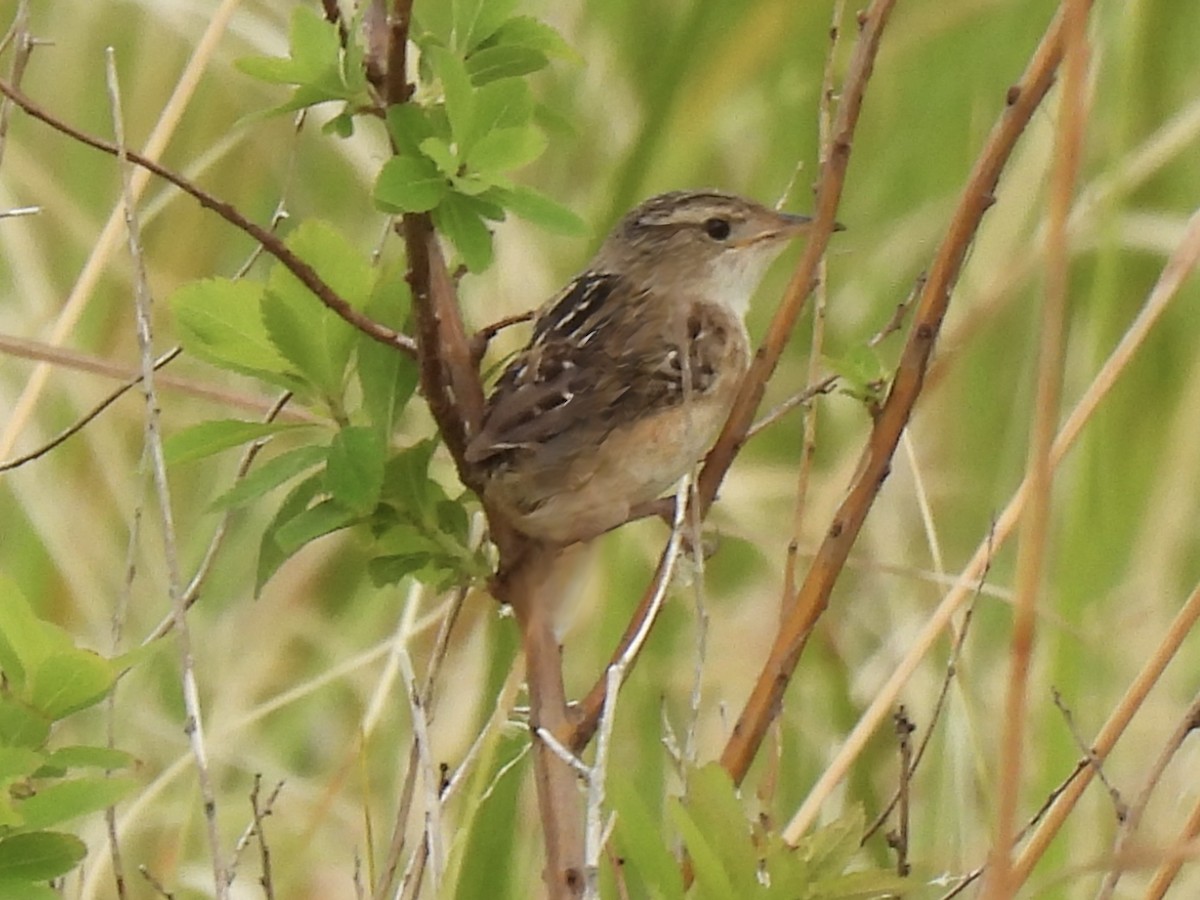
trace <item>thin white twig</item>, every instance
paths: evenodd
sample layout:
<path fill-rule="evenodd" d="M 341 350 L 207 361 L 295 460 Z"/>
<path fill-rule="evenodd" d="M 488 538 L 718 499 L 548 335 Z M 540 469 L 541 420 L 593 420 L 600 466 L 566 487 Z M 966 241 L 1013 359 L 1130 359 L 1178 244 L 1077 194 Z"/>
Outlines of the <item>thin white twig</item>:
<path fill-rule="evenodd" d="M 637 657 L 662 607 L 679 555 L 687 511 L 689 507 L 688 499 L 693 479 L 685 474 L 675 492 L 672 528 L 665 555 L 661 576 L 658 580 L 647 613 L 625 651 L 606 671 L 606 692 L 598 729 L 596 757 L 590 768 L 541 728 L 538 733 L 550 748 L 585 779 L 587 786 L 587 797 L 585 845 L 585 900 L 599 898 L 599 862 L 605 839 L 602 816 L 610 741 L 615 719 L 616 700 L 627 669 Z"/>
<path fill-rule="evenodd" d="M 404 681 L 412 719 L 413 733 L 421 766 L 425 803 L 425 823 L 426 843 L 434 896 L 440 896 L 445 856 L 442 841 L 440 781 L 433 759 L 424 702 L 407 647 L 398 641 L 397 658 Z"/>
<path fill-rule="evenodd" d="M 539 726 L 534 731 L 535 735 L 546 744 L 549 749 L 566 765 L 572 769 L 580 778 L 585 779 L 591 775 L 591 769 L 564 745 L 546 728 Z"/>
<path fill-rule="evenodd" d="M 127 158 L 120 94 L 113 48 L 106 50 L 106 77 L 117 146 L 125 222 L 135 275 L 134 287 L 137 336 L 140 352 L 146 408 L 145 434 L 162 522 L 164 555 L 168 576 L 168 590 L 173 607 L 181 661 L 181 683 L 186 716 L 184 728 L 191 745 L 202 800 L 213 873 L 215 896 L 220 900 L 228 900 L 228 882 L 217 826 L 217 807 L 204 738 L 203 721 L 182 587 L 170 492 L 159 422 L 159 406 L 155 388 L 151 304 L 130 167 Z"/>

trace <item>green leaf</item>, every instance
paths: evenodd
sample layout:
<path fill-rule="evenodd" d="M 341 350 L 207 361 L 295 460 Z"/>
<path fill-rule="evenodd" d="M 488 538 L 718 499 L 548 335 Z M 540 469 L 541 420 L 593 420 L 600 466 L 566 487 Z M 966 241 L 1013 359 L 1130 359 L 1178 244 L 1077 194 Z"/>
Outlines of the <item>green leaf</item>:
<path fill-rule="evenodd" d="M 292 478 L 324 462 L 328 452 L 327 447 L 310 445 L 292 449 L 254 468 L 228 491 L 215 499 L 210 506 L 210 510 L 233 508 L 247 504 Z"/>
<path fill-rule="evenodd" d="M 453 0 L 455 45 L 460 51 L 467 52 L 492 36 L 511 15 L 517 4 L 517 0 Z"/>
<path fill-rule="evenodd" d="M 753 891 L 758 860 L 758 853 L 753 842 L 750 825 L 729 775 L 718 763 L 711 763 L 690 773 L 687 783 L 687 808 L 692 819 L 699 824 L 720 860 L 721 867 L 742 892 Z"/>
<path fill-rule="evenodd" d="M 386 464 L 383 496 L 396 507 L 406 512 L 409 518 L 422 523 L 427 527 L 432 527 L 436 520 L 436 503 L 445 496 L 438 484 L 429 477 L 428 470 L 429 464 L 436 447 L 436 441 L 426 440 L 398 452 Z"/>
<path fill-rule="evenodd" d="M 30 681 L 30 704 L 53 721 L 59 719 L 70 713 L 93 705 L 105 696 L 115 680 L 116 672 L 110 661 L 92 652 L 76 649 L 52 654 L 44 659 L 33 672 Z"/>
<path fill-rule="evenodd" d="M 442 84 L 445 101 L 445 105 L 453 139 L 460 144 L 460 150 L 467 150 L 465 142 L 471 132 L 475 106 L 474 90 L 462 59 L 445 48 L 434 46 L 429 48 L 428 57 L 434 71 Z"/>
<path fill-rule="evenodd" d="M 472 169 L 484 173 L 509 171 L 527 165 L 541 155 L 547 144 L 544 134 L 534 126 L 527 126 L 498 128 L 482 136 L 467 155 L 467 164 Z"/>
<path fill-rule="evenodd" d="M 322 127 L 322 134 L 333 135 L 345 139 L 352 137 L 354 132 L 354 122 L 353 115 L 348 112 L 344 111 L 326 122 Z"/>
<path fill-rule="evenodd" d="M 260 438 L 286 431 L 309 426 L 289 423 L 266 423 L 229 419 L 199 423 L 167 437 L 164 443 L 164 451 L 168 465 L 177 465 L 201 459 L 230 448 L 237 447 Z"/>
<path fill-rule="evenodd" d="M 449 193 L 433 211 L 433 218 L 436 228 L 451 240 L 468 269 L 473 272 L 482 272 L 492 261 L 492 234 L 467 198 Z"/>
<path fill-rule="evenodd" d="M 477 108 L 468 142 L 473 144 L 485 135 L 497 129 L 523 126 L 530 122 L 533 116 L 534 106 L 532 94 L 528 86 L 522 79 L 506 78 L 480 87 L 476 93 Z"/>
<path fill-rule="evenodd" d="M 332 500 L 324 500 L 300 513 L 280 526 L 275 534 L 276 543 L 285 554 L 290 555 L 303 546 L 315 539 L 347 527 L 360 517 L 355 512 Z"/>
<path fill-rule="evenodd" d="M 515 16 L 504 22 L 487 43 L 491 46 L 507 46 L 520 47 L 539 51 L 549 57 L 554 57 L 574 62 L 583 61 L 580 56 L 554 28 L 531 16 Z"/>
<path fill-rule="evenodd" d="M 368 576 L 375 587 L 381 588 L 396 584 L 405 578 L 420 572 L 430 563 L 431 555 L 415 553 L 390 556 L 373 556 L 368 562 L 367 568 Z"/>
<path fill-rule="evenodd" d="M 326 487 L 335 500 L 353 512 L 364 515 L 374 509 L 378 502 L 383 485 L 386 447 L 385 438 L 379 431 L 365 426 L 352 426 L 341 429 L 334 438 L 329 450 L 326 473 Z"/>
<path fill-rule="evenodd" d="M 284 357 L 327 398 L 340 398 L 343 390 L 345 373 L 357 331 L 332 310 L 326 307 L 287 269 L 277 265 L 270 273 L 262 306 L 263 320 L 272 341 Z M 329 224 L 318 220 L 310 220 L 301 224 L 287 239 L 287 246 L 311 267 L 335 292 L 355 309 L 363 309 L 370 294 L 373 275 L 369 264 L 345 238 Z"/>
<path fill-rule="evenodd" d="M 45 884 L 32 883 L 24 879 L 11 880 L 7 879 L 0 879 L 0 900 L 61 900 L 61 894 Z"/>
<path fill-rule="evenodd" d="M 396 419 L 403 410 L 416 388 L 419 373 L 414 359 L 362 334 L 358 339 L 357 369 L 362 395 L 363 408 L 372 423 L 383 436 L 390 437 Z M 411 302 L 410 290 L 404 278 L 404 270 L 397 265 L 381 272 L 365 312 L 375 320 L 398 330 L 404 325 Z"/>
<path fill-rule="evenodd" d="M 49 719 L 40 715 L 12 697 L 0 694 L 0 743 L 11 746 L 34 749 L 43 746 L 49 735 L 51 724 Z"/>
<path fill-rule="evenodd" d="M 108 770 L 114 770 L 132 767 L 136 761 L 134 757 L 125 751 L 113 748 L 98 746 L 78 745 L 61 748 L 50 753 L 45 759 L 44 767 L 65 770 L 76 768 L 98 768 Z"/>
<path fill-rule="evenodd" d="M 453 4 L 444 0 L 415 0 L 413 7 L 413 17 L 420 30 L 435 38 L 443 45 L 449 45 L 454 27 L 454 13 Z"/>
<path fill-rule="evenodd" d="M 865 815 L 860 807 L 854 807 L 842 816 L 808 835 L 797 850 L 809 862 L 814 879 L 821 879 L 842 874 L 859 850 L 861 836 L 865 827 Z"/>
<path fill-rule="evenodd" d="M 256 283 L 223 279 L 208 279 L 187 284 L 176 291 L 168 301 L 175 315 L 185 349 L 197 357 L 217 366 L 257 377 L 290 389 L 297 385 L 292 368 L 273 344 L 262 321 L 261 310 L 264 286 Z"/>
<path fill-rule="evenodd" d="M 269 82 L 299 84 L 317 81 L 337 66 L 340 47 L 336 29 L 309 7 L 298 7 L 293 10 L 289 33 L 290 54 L 288 58 L 268 57 L 248 57 L 236 61 L 237 67 L 248 74 Z"/>
<path fill-rule="evenodd" d="M 539 50 L 522 46 L 502 45 L 482 48 L 471 54 L 466 60 L 466 68 L 473 84 L 477 86 L 482 86 L 499 79 L 509 79 L 539 71 L 550 63 L 548 57 Z"/>
<path fill-rule="evenodd" d="M 694 820 L 678 798 L 669 798 L 668 807 L 672 821 L 680 833 L 692 861 L 697 886 L 702 892 L 701 896 L 717 898 L 721 900 L 738 900 L 751 895 L 737 891 L 730 874 L 724 868 L 720 854 L 706 833 L 703 825 Z"/>
<path fill-rule="evenodd" d="M 0 668 L 12 688 L 20 690 L 34 671 L 38 669 L 46 658 L 57 653 L 72 651 L 74 644 L 69 635 L 58 627 L 38 619 L 17 584 L 5 575 L 0 574 Z"/>
<path fill-rule="evenodd" d="M 46 760 L 43 754 L 26 747 L 0 745 L 0 792 L 4 792 L 8 785 L 15 781 L 31 775 L 41 767 Z"/>
<path fill-rule="evenodd" d="M 23 819 L 23 828 L 31 830 L 43 828 L 110 807 L 136 789 L 139 783 L 133 778 L 112 778 L 98 776 L 61 781 L 41 788 L 33 795 L 17 804 L 17 808 Z"/>
<path fill-rule="evenodd" d="M 435 136 L 435 129 L 426 112 L 423 108 L 412 103 L 403 103 L 389 106 L 386 113 L 386 120 L 388 131 L 396 147 L 397 155 L 415 157 L 421 155 L 420 145 L 423 140 Z"/>
<path fill-rule="evenodd" d="M 638 792 L 630 772 L 610 771 L 606 789 L 617 815 L 615 837 L 618 853 L 653 892 L 653 896 L 675 900 L 684 896 L 684 887 L 679 865 L 665 839 L 661 820 L 652 813 L 643 795 Z"/>
<path fill-rule="evenodd" d="M 377 207 L 386 212 L 395 213 L 419 213 L 433 209 L 446 195 L 448 186 L 446 177 L 428 156 L 405 156 L 390 157 L 381 168 L 373 189 L 373 198 Z"/>
<path fill-rule="evenodd" d="M 39 832 L 13 835 L 0 839 L 0 882 L 27 881 L 46 881 L 70 871 L 85 856 L 86 848 L 82 841 L 72 835 L 49 832 Z"/>
<path fill-rule="evenodd" d="M 293 548 L 286 552 L 281 548 L 276 539 L 278 529 L 301 513 L 321 488 L 324 473 L 320 472 L 313 475 L 296 485 L 284 500 L 261 537 L 256 576 L 255 597 L 261 592 L 263 586 L 278 569 L 298 548 Z"/>
<path fill-rule="evenodd" d="M 500 204 L 518 216 L 549 231 L 570 236 L 585 236 L 589 230 L 583 220 L 570 210 L 535 190 L 525 186 L 517 186 L 511 189 L 496 189 L 495 198 Z"/>
<path fill-rule="evenodd" d="M 420 151 L 427 157 L 434 162 L 439 172 L 447 179 L 457 174 L 460 168 L 460 163 L 446 140 L 438 136 L 432 136 L 421 140 L 419 147 Z"/>

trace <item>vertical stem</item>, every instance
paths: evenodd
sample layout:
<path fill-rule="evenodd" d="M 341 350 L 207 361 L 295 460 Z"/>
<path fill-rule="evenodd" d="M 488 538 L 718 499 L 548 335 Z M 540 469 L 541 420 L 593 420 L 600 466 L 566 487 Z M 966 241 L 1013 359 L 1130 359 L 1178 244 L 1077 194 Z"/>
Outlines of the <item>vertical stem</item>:
<path fill-rule="evenodd" d="M 992 900 L 1012 896 L 1018 885 L 1013 881 L 1012 854 L 1020 793 L 1029 672 L 1031 664 L 1038 602 L 1045 576 L 1045 556 L 1049 533 L 1053 479 L 1052 448 L 1060 410 L 1069 283 L 1069 246 L 1067 228 L 1078 168 L 1085 119 L 1087 50 L 1086 39 L 1088 0 L 1066 0 L 1064 28 L 1064 81 L 1048 208 L 1046 293 L 1041 315 L 1037 389 L 1028 461 L 1030 501 L 1022 522 L 1017 564 L 1013 633 L 1000 762 L 997 815 L 991 857 L 983 897 Z"/>
<path fill-rule="evenodd" d="M 533 744 L 533 766 L 546 853 L 544 876 L 550 900 L 572 900 L 581 896 L 585 887 L 584 860 L 583 800 L 575 770 L 538 736 L 540 729 L 558 736 L 568 732 L 570 719 L 562 676 L 561 651 L 554 629 L 554 565 L 560 554 L 556 548 L 530 543 L 519 559 L 497 583 L 497 597 L 511 605 L 521 632 L 530 702 L 530 722 Z"/>

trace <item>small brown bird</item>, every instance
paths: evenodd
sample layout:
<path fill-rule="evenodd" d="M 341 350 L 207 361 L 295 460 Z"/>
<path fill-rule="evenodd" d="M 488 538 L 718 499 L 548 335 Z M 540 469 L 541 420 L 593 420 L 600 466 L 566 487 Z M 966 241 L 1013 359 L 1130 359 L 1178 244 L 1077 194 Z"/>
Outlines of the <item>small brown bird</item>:
<path fill-rule="evenodd" d="M 507 515 L 518 529 L 534 538 L 561 545 L 587 540 L 623 523 L 632 509 L 659 498 L 707 452 L 724 422 L 751 355 L 744 319 L 752 294 L 771 260 L 811 222 L 807 217 L 777 212 L 750 200 L 715 191 L 679 191 L 655 197 L 625 215 L 585 271 L 538 311 L 530 343 L 507 366 L 488 401 L 481 428 L 468 445 L 466 459 L 484 468 L 486 500 Z"/>

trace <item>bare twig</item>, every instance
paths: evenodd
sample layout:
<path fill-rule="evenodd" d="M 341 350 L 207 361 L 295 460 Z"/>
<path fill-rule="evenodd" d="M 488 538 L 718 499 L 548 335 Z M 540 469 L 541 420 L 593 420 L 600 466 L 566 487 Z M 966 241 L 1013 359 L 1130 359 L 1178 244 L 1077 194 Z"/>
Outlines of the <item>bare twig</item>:
<path fill-rule="evenodd" d="M 537 310 L 530 310 L 526 312 L 504 318 L 477 330 L 470 338 L 470 352 L 473 363 L 477 369 L 482 360 L 492 339 L 501 331 L 509 327 L 530 321 L 537 315 Z"/>
<path fill-rule="evenodd" d="M 159 406 L 154 383 L 154 366 L 151 323 L 151 298 L 146 277 L 137 211 L 134 205 L 124 140 L 124 125 L 113 51 L 109 47 L 106 53 L 106 73 L 116 139 L 115 148 L 121 175 L 125 217 L 135 274 L 135 304 L 138 342 L 141 353 L 143 384 L 146 400 L 146 439 L 161 517 L 163 547 L 168 576 L 168 588 L 173 608 L 181 662 L 181 675 L 184 704 L 187 715 L 184 727 L 191 744 L 203 806 L 217 900 L 228 900 L 228 883 L 217 827 L 216 797 L 209 768 L 180 572 L 169 485 L 159 423 Z"/>
<path fill-rule="evenodd" d="M 402 643 L 397 650 L 406 694 L 409 704 L 413 730 L 413 741 L 416 747 L 421 769 L 425 803 L 425 848 L 430 865 L 434 896 L 440 895 L 444 862 L 444 852 L 442 847 L 441 806 L 441 781 L 435 768 L 428 730 L 428 720 L 421 691 L 406 648 Z"/>
<path fill-rule="evenodd" d="M 14 85 L 19 85 L 26 69 L 33 49 L 37 44 L 30 33 L 28 0 L 20 0 L 10 27 L 0 42 L 0 50 L 6 49 L 9 44 L 14 45 L 14 53 L 8 76 L 9 82 Z M 9 102 L 2 102 L 0 106 L 0 162 L 2 162 L 6 146 L 12 108 Z M 6 215 L 21 215 L 21 211 L 11 210 Z"/>
<path fill-rule="evenodd" d="M 1131 846 L 1135 835 L 1154 790 L 1160 782 L 1170 762 L 1178 752 L 1189 735 L 1200 727 L 1200 694 L 1192 702 L 1165 743 L 1158 757 L 1146 775 L 1141 790 L 1123 818 L 1114 843 L 1113 858 L 1119 862 Z M 1096 896 L 1096 900 L 1108 900 L 1113 896 L 1124 869 L 1118 864 L 1113 867 L 1106 876 Z M 1187 828 L 1180 843 L 1196 835 L 1194 830 L 1189 836 Z"/>
<path fill-rule="evenodd" d="M 328 308 L 352 326 L 375 340 L 411 355 L 415 355 L 415 344 L 413 339 L 369 318 L 353 307 L 320 277 L 312 267 L 289 249 L 279 237 L 246 217 L 234 206 L 205 191 L 188 179 L 145 156 L 84 132 L 50 114 L 7 82 L 0 80 L 0 91 L 28 114 L 77 141 L 98 150 L 130 161 L 169 182 L 197 200 L 201 206 L 214 212 L 232 225 L 255 239 Z"/>
<path fill-rule="evenodd" d="M 46 443 L 23 455 L 0 463 L 0 472 L 9 471 L 36 460 L 50 452 L 81 431 L 110 406 L 131 389 L 142 383 L 144 376 L 139 375 L 125 383 L 107 396 L 86 413 Z M 175 347 L 153 362 L 153 368 L 156 370 L 168 364 L 182 352 L 182 347 Z"/>
<path fill-rule="evenodd" d="M 1146 661 L 1123 697 L 1101 728 L 1091 746 L 1094 757 L 1102 761 L 1106 758 L 1181 644 L 1200 618 L 1200 585 L 1193 591 L 1177 614 L 1159 645 Z M 1079 774 L 1055 801 L 1014 862 L 1012 884 L 1022 884 L 1090 782 L 1096 769 L 1088 760 L 1083 760 Z"/>
<path fill-rule="evenodd" d="M 902 705 L 894 717 L 896 734 L 899 747 L 900 765 L 898 794 L 899 820 L 898 829 L 888 834 L 888 843 L 897 853 L 897 873 L 902 877 L 909 876 L 911 868 L 908 861 L 910 812 L 910 789 L 913 772 L 913 755 L 911 737 L 915 727 Z"/>
<path fill-rule="evenodd" d="M 958 673 L 962 652 L 978 600 L 983 591 L 988 569 L 985 569 L 971 604 L 967 608 L 963 620 L 955 636 L 938 696 L 931 714 L 929 723 L 912 759 L 910 777 L 919 766 L 930 743 L 949 696 L 950 687 Z M 863 844 L 881 827 L 900 800 L 901 790 L 899 786 L 889 801 L 876 818 L 866 829 L 861 840 Z"/>
<path fill-rule="evenodd" d="M 275 894 L 271 866 L 271 855 L 263 824 L 264 820 L 270 813 L 270 800 L 265 808 L 259 803 L 262 778 L 261 773 L 255 773 L 254 782 L 250 797 L 253 817 L 253 824 L 260 850 L 261 872 L 259 880 L 263 888 L 265 897 L 269 900 L 274 900 Z"/>
<path fill-rule="evenodd" d="M 1104 773 L 1103 762 L 1095 754 L 1076 725 L 1073 714 L 1058 690 L 1052 687 L 1052 697 L 1054 705 L 1060 711 L 1077 746 L 1084 754 L 1088 765 L 1094 768 L 1096 776 L 1106 790 L 1113 805 L 1115 816 L 1118 822 L 1125 822 L 1128 812 L 1128 808 L 1116 787 L 1112 784 Z"/>
<path fill-rule="evenodd" d="M 243 853 L 249 846 L 255 835 L 259 833 L 256 820 L 252 817 L 251 821 L 244 827 L 233 847 L 228 868 L 230 884 L 232 884 Z M 284 786 L 284 781 L 280 780 L 274 787 L 263 803 L 259 804 L 256 798 L 252 798 L 252 803 L 257 805 L 261 819 L 271 815 L 275 804 Z"/>
<path fill-rule="evenodd" d="M 172 892 L 168 891 L 165 887 L 150 871 L 146 865 L 138 865 L 138 871 L 151 886 L 156 893 L 167 900 L 174 900 L 175 896 Z"/>
<path fill-rule="evenodd" d="M 802 391 L 788 398 L 769 411 L 753 424 L 748 431 L 746 437 L 747 441 L 757 436 L 760 432 L 774 424 L 797 407 L 803 406 L 806 410 L 811 408 L 810 401 L 818 396 L 830 393 L 836 385 L 839 379 L 838 375 L 829 375 L 813 383 Z M 807 435 L 809 424 L 806 417 L 805 435 Z"/>

